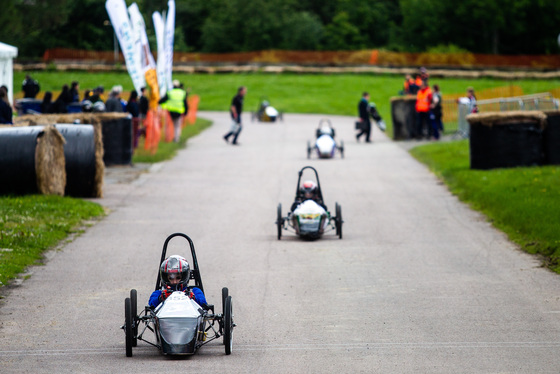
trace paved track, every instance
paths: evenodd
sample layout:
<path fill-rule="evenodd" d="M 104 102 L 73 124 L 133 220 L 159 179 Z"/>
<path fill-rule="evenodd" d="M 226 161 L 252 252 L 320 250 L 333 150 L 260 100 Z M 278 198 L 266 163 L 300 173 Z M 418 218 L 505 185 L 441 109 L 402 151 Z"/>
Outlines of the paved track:
<path fill-rule="evenodd" d="M 53 255 L 46 266 L 34 268 L 32 276 L 3 299 L 0 310 L 0 373 L 165 373 L 169 372 L 226 373 L 559 373 L 560 360 L 560 277 L 540 268 L 538 262 L 518 250 L 480 216 L 457 201 L 437 179 L 403 149 L 375 129 L 373 144 L 355 143 L 352 117 L 330 117 L 346 148 L 346 159 L 306 160 L 306 142 L 312 138 L 320 116 L 286 114 L 284 124 L 246 123 L 238 148 L 226 145 L 221 137 L 230 126 L 226 113 L 203 113 L 216 124 L 188 143 L 188 148 L 171 161 L 157 166 L 131 184 L 107 184 L 102 202 L 113 212 Z M 132 287 L 138 289 L 140 301 L 146 300 L 154 286 L 162 244 L 168 233 L 183 231 L 194 239 L 208 299 L 219 305 L 221 287 L 229 286 L 236 322 L 233 354 L 225 357 L 222 344 L 205 345 L 193 358 L 178 360 L 169 359 L 140 342 L 131 359 L 124 356 L 123 301 Z M 345 222 L 342 241 L 331 235 L 310 243 L 289 235 L 278 242 L 274 225 L 277 204 L 291 205 L 298 170 L 307 164 L 318 168 L 327 207 L 334 209 L 335 200 L 341 204 Z M 174 241 L 169 253 L 176 251 Z"/>

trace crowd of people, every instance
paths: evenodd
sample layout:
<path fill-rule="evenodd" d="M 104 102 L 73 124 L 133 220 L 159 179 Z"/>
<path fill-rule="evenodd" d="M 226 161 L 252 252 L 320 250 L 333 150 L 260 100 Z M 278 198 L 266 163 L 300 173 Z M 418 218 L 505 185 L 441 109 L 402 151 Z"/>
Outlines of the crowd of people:
<path fill-rule="evenodd" d="M 401 93 L 407 95 L 416 95 L 416 120 L 413 137 L 419 140 L 424 138 L 429 139 L 439 140 L 444 128 L 442 120 L 443 113 L 442 102 L 442 96 L 439 85 L 435 84 L 429 87 L 429 74 L 423 66 L 414 77 L 407 73 Z M 468 113 L 476 113 L 478 110 L 474 88 L 468 87 L 466 97 L 459 99 L 459 103 L 468 105 Z"/>

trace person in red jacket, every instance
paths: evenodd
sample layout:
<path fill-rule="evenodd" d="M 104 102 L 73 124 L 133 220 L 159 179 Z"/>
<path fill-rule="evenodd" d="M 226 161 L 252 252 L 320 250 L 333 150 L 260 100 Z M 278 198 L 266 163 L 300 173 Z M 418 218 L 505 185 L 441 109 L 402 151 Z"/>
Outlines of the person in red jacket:
<path fill-rule="evenodd" d="M 416 109 L 417 115 L 417 124 L 416 139 L 421 139 L 424 135 L 429 139 L 431 134 L 430 115 L 430 107 L 432 103 L 432 92 L 428 84 L 427 80 L 423 80 L 420 87 L 419 91 L 417 93 Z M 425 135 L 425 128 L 427 133 Z"/>

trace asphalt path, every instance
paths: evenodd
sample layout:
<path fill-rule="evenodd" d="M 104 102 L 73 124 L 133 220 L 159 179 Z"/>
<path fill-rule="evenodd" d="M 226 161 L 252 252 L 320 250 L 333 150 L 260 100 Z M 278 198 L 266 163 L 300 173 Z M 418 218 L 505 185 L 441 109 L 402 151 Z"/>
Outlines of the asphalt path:
<path fill-rule="evenodd" d="M 457 200 L 444 185 L 400 146 L 375 129 L 372 144 L 356 143 L 352 117 L 329 116 L 345 148 L 345 159 L 318 160 L 306 158 L 306 143 L 313 138 L 320 116 L 286 114 L 283 124 L 250 123 L 248 114 L 238 147 L 226 144 L 221 136 L 229 129 L 228 113 L 200 113 L 202 117 L 214 119 L 214 125 L 195 138 L 173 160 L 156 165 L 131 181 L 107 180 L 104 199 L 96 200 L 111 210 L 107 216 L 49 255 L 46 265 L 33 268 L 30 278 L 10 289 L 0 306 L 0 373 L 221 373 L 559 373 L 560 361 L 560 277 L 540 267 L 537 259 L 521 252 L 481 216 Z M 138 290 L 140 306 L 147 300 L 155 284 L 162 245 L 168 234 L 182 231 L 193 238 L 208 300 L 219 306 L 222 287 L 228 286 L 233 299 L 235 322 L 233 354 L 226 356 L 221 342 L 210 343 L 188 359 L 169 359 L 155 349 L 139 341 L 132 358 L 125 357 L 123 301 L 132 287 Z M 278 202 L 286 208 L 293 202 L 298 170 L 309 164 L 318 170 L 326 204 L 332 211 L 336 201 L 342 206 L 344 239 L 328 234 L 318 241 L 303 241 L 288 232 L 279 242 L 274 224 Z M 172 240 L 168 254 L 185 250 L 184 242 L 179 239 Z"/>

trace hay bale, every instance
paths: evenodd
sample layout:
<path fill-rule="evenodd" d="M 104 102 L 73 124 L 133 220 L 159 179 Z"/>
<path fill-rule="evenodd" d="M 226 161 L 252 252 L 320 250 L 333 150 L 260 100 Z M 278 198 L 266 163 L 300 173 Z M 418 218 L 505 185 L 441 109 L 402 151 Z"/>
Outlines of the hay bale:
<path fill-rule="evenodd" d="M 36 182 L 39 193 L 47 195 L 55 195 L 64 196 L 66 184 L 66 173 L 65 164 L 64 145 L 66 142 L 64 138 L 54 126 L 50 125 L 44 128 L 37 138 L 37 144 L 35 154 L 35 160 Z"/>
<path fill-rule="evenodd" d="M 540 111 L 514 111 L 512 112 L 492 112 L 467 115 L 467 120 L 470 125 L 470 157 L 471 169 L 486 169 L 510 167 L 541 165 L 544 163 L 543 141 L 543 132 L 546 122 L 546 116 Z"/>
<path fill-rule="evenodd" d="M 547 125 L 543 133 L 543 142 L 545 162 L 547 164 L 556 165 L 560 165 L 560 111 L 557 110 L 553 111 L 546 111 L 544 112 L 547 117 Z"/>
<path fill-rule="evenodd" d="M 56 124 L 56 128 L 62 135 L 66 142 L 64 150 L 66 177 L 66 183 L 65 194 L 70 196 L 81 197 L 95 197 L 95 183 L 96 167 L 95 152 L 94 129 L 93 125 Z"/>
<path fill-rule="evenodd" d="M 416 107 L 415 109 L 416 101 L 416 96 L 412 95 L 406 95 L 408 96 L 392 97 L 391 100 L 391 112 L 393 127 L 393 140 L 402 140 L 411 139 L 416 136 Z"/>

